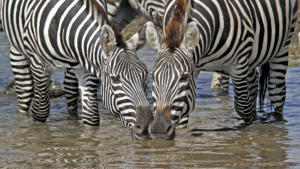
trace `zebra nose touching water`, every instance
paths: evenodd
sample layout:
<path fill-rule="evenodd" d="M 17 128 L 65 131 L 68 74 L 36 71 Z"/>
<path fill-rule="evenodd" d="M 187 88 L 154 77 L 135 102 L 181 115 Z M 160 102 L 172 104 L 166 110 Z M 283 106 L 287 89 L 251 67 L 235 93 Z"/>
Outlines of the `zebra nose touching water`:
<path fill-rule="evenodd" d="M 97 94 L 98 83 L 100 81 L 102 88 L 103 103 L 108 110 L 118 116 L 131 133 L 134 138 L 142 138 L 147 137 L 149 125 L 153 118 L 149 103 L 146 96 L 147 74 L 147 70 L 145 64 L 140 61 L 136 54 L 137 44 L 141 44 L 137 35 L 125 43 L 117 28 L 108 20 L 107 13 L 106 0 L 51 0 L 47 1 L 31 0 L 1 0 L 1 18 L 4 30 L 10 43 L 10 50 L 11 66 L 15 77 L 16 89 L 18 100 L 19 111 L 23 113 L 29 112 L 30 108 L 33 119 L 42 122 L 46 121 L 50 110 L 48 91 L 51 72 L 57 69 L 63 69 L 67 70 L 66 74 L 67 80 L 63 83 L 70 84 L 65 86 L 79 85 L 82 105 L 82 122 L 89 125 L 99 125 L 99 118 Z M 72 89 L 67 90 L 67 95 L 75 100 L 69 101 L 69 110 L 76 110 L 78 90 L 75 86 L 73 92 Z"/>
<path fill-rule="evenodd" d="M 189 115 L 195 107 L 195 78 L 198 71 L 214 71 L 229 75 L 232 80 L 234 91 L 234 104 L 236 112 L 240 115 L 246 124 L 251 124 L 256 118 L 256 103 L 259 88 L 260 108 L 263 110 L 264 94 L 267 89 L 271 105 L 275 110 L 273 116 L 280 121 L 283 117 L 283 110 L 286 94 L 285 76 L 288 65 L 288 47 L 294 32 L 297 15 L 298 0 L 262 0 L 258 1 L 254 0 L 245 1 L 217 0 L 208 1 L 202 0 L 169 0 L 164 14 L 163 37 L 161 38 L 153 23 L 147 22 L 146 29 L 148 42 L 154 49 L 158 50 L 158 56 L 153 67 L 153 79 L 154 118 L 149 127 L 149 132 L 152 137 L 162 137 L 171 140 L 175 134 L 175 128 L 185 127 L 188 123 Z M 261 70 L 259 74 L 257 70 L 258 66 Z"/>

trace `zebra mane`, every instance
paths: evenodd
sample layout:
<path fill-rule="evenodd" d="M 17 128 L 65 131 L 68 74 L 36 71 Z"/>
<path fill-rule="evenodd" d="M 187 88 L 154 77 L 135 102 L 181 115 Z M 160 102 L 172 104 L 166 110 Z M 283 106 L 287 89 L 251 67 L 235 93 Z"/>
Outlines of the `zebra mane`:
<path fill-rule="evenodd" d="M 117 46 L 121 48 L 126 48 L 126 44 L 123 39 L 123 38 L 119 29 L 113 22 L 108 19 L 108 16 L 105 10 L 97 1 L 98 0 L 92 0 L 92 5 L 96 8 L 103 18 L 103 21 L 112 28 L 113 31 L 115 35 Z M 107 1 L 111 2 L 109 0 Z"/>
<path fill-rule="evenodd" d="M 182 28 L 182 24 L 185 25 L 185 19 L 186 13 L 188 9 L 188 1 L 186 0 L 176 0 L 176 6 L 172 14 L 173 14 L 171 18 L 166 27 L 166 35 L 163 41 L 170 50 L 172 52 L 174 52 L 176 48 L 178 48 L 180 45 L 182 39 L 182 35 L 181 34 L 184 28 Z"/>

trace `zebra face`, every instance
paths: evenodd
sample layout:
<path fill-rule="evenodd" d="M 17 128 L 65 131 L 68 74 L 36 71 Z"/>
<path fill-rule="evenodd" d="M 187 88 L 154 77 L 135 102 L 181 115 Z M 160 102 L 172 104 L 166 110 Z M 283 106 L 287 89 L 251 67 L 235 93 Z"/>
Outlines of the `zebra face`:
<path fill-rule="evenodd" d="M 150 135 L 155 138 L 157 137 L 167 139 L 172 139 L 175 134 L 175 128 L 185 127 L 187 125 L 189 114 L 194 108 L 195 104 L 195 86 L 194 71 L 195 69 L 191 53 L 195 47 L 199 39 L 199 32 L 196 23 L 192 22 L 186 25 L 183 32 L 178 31 L 182 29 L 172 30 L 163 37 L 163 44 L 160 41 L 159 33 L 151 22 L 146 23 L 146 35 L 147 43 L 153 48 L 158 50 L 158 56 L 153 69 L 153 93 L 152 93 L 154 101 L 154 119 L 149 128 Z M 183 36 L 179 36 L 182 32 Z"/>
<path fill-rule="evenodd" d="M 110 98 L 114 100 L 112 104 L 114 105 L 114 110 L 120 117 L 126 126 L 128 126 L 134 138 L 138 138 L 147 137 L 148 133 L 148 127 L 153 118 L 149 103 L 146 95 L 147 81 L 148 83 L 147 69 L 144 63 L 141 62 L 137 57 L 135 51 L 128 49 L 120 49 L 120 53 L 111 60 L 111 65 L 107 67 L 105 71 L 106 77 L 105 81 L 109 83 L 110 88 L 111 94 Z"/>
<path fill-rule="evenodd" d="M 132 46 L 137 47 L 138 45 L 133 43 L 140 43 L 139 40 L 130 40 L 132 45 L 131 47 L 121 47 L 116 45 L 113 31 L 108 27 L 104 27 L 101 34 L 102 44 L 102 48 L 106 55 L 102 57 L 101 66 L 102 70 L 101 79 L 104 106 L 111 112 L 120 118 L 124 125 L 128 127 L 133 137 L 139 139 L 148 138 L 149 134 L 148 131 L 149 125 L 153 118 L 152 112 L 150 108 L 150 105 L 146 96 L 146 91 L 148 79 L 147 68 L 145 64 L 139 60 L 136 54 L 136 48 L 131 48 Z"/>
<path fill-rule="evenodd" d="M 168 139 L 173 139 L 175 132 L 175 127 L 182 127 L 186 125 L 188 121 L 188 116 L 190 112 L 194 109 L 195 101 L 195 80 L 193 76 L 193 72 L 194 66 L 189 53 L 179 48 L 174 51 L 175 52 L 170 52 L 168 48 L 163 48 L 159 53 L 158 58 L 155 63 L 153 70 L 153 79 L 154 77 L 153 86 L 154 112 L 154 121 L 151 123 L 150 128 L 151 136 L 156 138 L 157 137 Z"/>

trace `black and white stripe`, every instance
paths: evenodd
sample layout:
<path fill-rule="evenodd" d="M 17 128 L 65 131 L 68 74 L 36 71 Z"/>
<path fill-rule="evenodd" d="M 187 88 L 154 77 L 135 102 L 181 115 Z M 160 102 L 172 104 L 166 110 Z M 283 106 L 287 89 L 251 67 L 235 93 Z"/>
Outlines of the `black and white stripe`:
<path fill-rule="evenodd" d="M 81 93 L 82 103 L 82 119 L 84 123 L 91 125 L 99 125 L 99 116 L 97 98 L 97 90 L 100 79 L 103 86 L 108 86 L 109 90 L 112 88 L 110 83 L 112 76 L 102 76 L 108 67 L 115 69 L 122 67 L 122 69 L 134 65 L 136 69 L 130 69 L 130 73 L 124 70 L 114 71 L 114 75 L 122 78 L 120 81 L 128 86 L 126 89 L 123 85 L 119 90 L 125 94 L 128 98 L 124 99 L 117 94 L 103 99 L 107 104 L 108 110 L 113 105 L 118 111 L 112 113 L 119 113 L 125 124 L 129 127 L 139 124 L 136 112 L 141 108 L 148 111 L 143 111 L 142 113 L 151 113 L 145 90 L 147 70 L 141 61 L 137 58 L 135 50 L 127 48 L 111 42 L 113 31 L 108 25 L 102 26 L 108 22 L 105 15 L 107 5 L 105 0 L 51 0 L 47 1 L 27 0 L 3 0 L 1 3 L 1 18 L 6 33 L 11 45 L 11 61 L 12 69 L 15 75 L 17 94 L 19 102 L 19 110 L 22 112 L 28 112 L 30 104 L 33 118 L 38 121 L 46 121 L 50 108 L 49 103 L 48 90 L 51 72 L 57 69 L 68 69 L 65 75 L 66 79 L 64 83 L 67 90 L 66 97 L 69 98 L 68 105 L 70 110 L 76 111 L 77 107 L 77 99 L 78 93 Z M 124 108 L 120 110 L 120 103 L 125 103 L 127 102 L 133 106 L 130 109 Z M 123 112 L 131 111 L 131 119 L 123 118 Z M 135 81 L 138 85 L 131 83 L 124 83 L 125 80 L 132 82 Z M 109 41 L 106 45 L 102 43 Z M 126 73 L 126 77 L 121 76 Z M 134 97 L 130 93 L 135 93 Z M 75 86 L 79 86 L 80 90 Z M 103 90 L 104 93 L 109 92 Z"/>
<path fill-rule="evenodd" d="M 285 78 L 288 62 L 288 46 L 291 40 L 295 26 L 298 4 L 297 0 L 278 0 L 270 1 L 266 0 L 256 1 L 255 0 L 231 1 L 222 0 L 218 1 L 191 0 L 190 16 L 189 20 L 197 24 L 199 32 L 200 38 L 191 58 L 196 67 L 192 70 L 189 70 L 193 73 L 200 71 L 214 71 L 223 73 L 230 76 L 234 85 L 235 109 L 245 122 L 252 123 L 256 116 L 256 102 L 258 86 L 257 83 L 257 73 L 256 68 L 262 65 L 269 64 L 268 75 L 268 91 L 272 106 L 275 107 L 275 113 L 282 116 L 283 107 L 285 99 Z M 176 66 L 168 62 L 160 64 L 167 56 L 177 60 L 177 57 L 186 58 L 188 54 L 186 52 L 179 56 L 176 51 L 185 49 L 181 46 L 175 50 L 175 53 L 165 53 L 169 51 L 163 44 L 154 68 L 153 96 L 155 99 L 156 106 L 168 106 L 172 108 L 171 112 L 187 107 L 190 113 L 193 109 L 193 104 L 195 97 L 191 94 L 182 95 L 181 100 L 185 100 L 185 98 L 191 98 L 191 102 L 182 101 L 176 104 L 174 101 L 180 91 L 177 84 L 180 80 L 179 72 L 181 67 L 185 67 L 184 63 Z M 176 0 L 170 0 L 167 5 L 164 17 L 164 31 L 172 15 L 172 12 L 176 5 Z M 169 74 L 164 73 L 163 69 L 169 66 L 171 70 Z M 186 93 L 193 93 L 194 89 L 186 88 Z M 179 118 L 179 123 L 183 122 L 188 120 Z M 186 113 L 186 111 L 180 111 L 179 116 Z M 169 96 L 162 99 L 157 99 L 163 97 L 164 95 Z M 173 80 L 175 83 L 168 83 Z M 162 88 L 165 90 L 162 94 Z M 160 87 L 160 90 L 155 89 Z M 178 123 L 176 119 L 174 122 Z"/>
<path fill-rule="evenodd" d="M 159 57 L 155 62 L 153 70 L 153 76 L 154 80 L 153 86 L 153 90 L 154 108 L 155 112 L 163 109 L 166 107 L 170 107 L 171 118 L 173 123 L 177 124 L 178 127 L 183 126 L 188 122 L 189 114 L 195 107 L 195 100 L 196 94 L 195 79 L 192 71 L 191 71 L 194 65 L 189 55 L 185 55 L 185 52 L 178 48 L 171 54 L 167 49 L 163 49 L 158 53 Z"/>

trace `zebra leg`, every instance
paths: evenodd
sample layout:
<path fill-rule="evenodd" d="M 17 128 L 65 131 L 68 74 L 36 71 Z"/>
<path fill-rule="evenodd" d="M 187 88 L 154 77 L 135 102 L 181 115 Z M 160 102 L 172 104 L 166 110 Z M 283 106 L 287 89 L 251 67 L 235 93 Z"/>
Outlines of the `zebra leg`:
<path fill-rule="evenodd" d="M 235 109 L 237 112 L 247 124 L 251 124 L 256 118 L 256 108 L 257 86 L 257 75 L 256 70 L 249 70 L 248 63 L 248 62 L 244 60 L 248 58 L 246 58 L 245 57 L 240 59 L 238 64 L 232 73 L 231 76 L 234 87 L 234 101 Z"/>
<path fill-rule="evenodd" d="M 31 58 L 31 64 L 30 64 L 33 77 L 34 87 L 34 96 L 33 103 L 31 109 L 34 120 L 41 122 L 45 122 L 47 118 L 49 115 L 50 108 L 49 101 L 49 96 L 48 92 L 50 85 L 50 73 L 39 59 L 38 57 L 33 57 L 35 58 Z"/>
<path fill-rule="evenodd" d="M 218 95 L 227 95 L 229 91 L 228 92 L 229 88 L 229 76 L 227 75 L 222 74 L 214 72 L 213 75 L 211 83 L 211 90 L 217 91 L 218 93 Z"/>
<path fill-rule="evenodd" d="M 80 69 L 82 70 L 76 70 L 76 77 L 78 78 L 79 82 L 79 87 L 81 96 L 82 108 L 82 115 L 81 115 L 83 123 L 86 124 L 90 125 L 95 126 L 99 125 L 100 119 L 99 115 L 98 106 L 97 92 L 99 84 L 99 80 L 94 76 L 88 72 L 84 70 Z"/>
<path fill-rule="evenodd" d="M 257 69 L 253 69 L 253 70 L 249 72 L 248 77 L 248 83 L 249 81 L 248 88 L 249 94 L 252 110 L 253 114 L 254 112 L 254 118 L 255 116 L 254 121 L 256 117 L 256 107 L 257 103 L 258 87 L 258 73 Z"/>
<path fill-rule="evenodd" d="M 227 95 L 229 92 L 229 83 L 230 77 L 227 75 L 222 74 L 221 77 L 221 90 L 223 91 L 221 91 L 223 95 Z"/>
<path fill-rule="evenodd" d="M 69 113 L 74 114 L 74 116 L 77 112 L 79 91 L 78 86 L 78 80 L 74 72 L 71 71 L 73 70 L 68 70 L 65 72 L 64 83 L 63 81 L 64 87 L 64 94 L 67 100 L 68 109 Z"/>
<path fill-rule="evenodd" d="M 214 72 L 212 76 L 211 86 L 211 90 L 216 90 L 220 89 L 221 85 L 221 74 L 216 72 Z"/>
<path fill-rule="evenodd" d="M 18 100 L 18 106 L 19 112 L 23 113 L 27 113 L 30 107 L 33 95 L 33 82 L 30 67 L 30 63 L 28 58 L 20 53 L 15 48 L 11 46 L 10 51 L 10 62 L 11 66 L 15 79 L 15 90 Z"/>
<path fill-rule="evenodd" d="M 282 120 L 283 118 L 283 107 L 285 102 L 286 94 L 286 90 L 285 77 L 288 65 L 288 53 L 289 52 L 285 51 L 273 59 L 270 64 L 268 86 L 268 93 L 271 104 L 274 108 L 275 109 L 274 116 L 277 120 Z"/>

